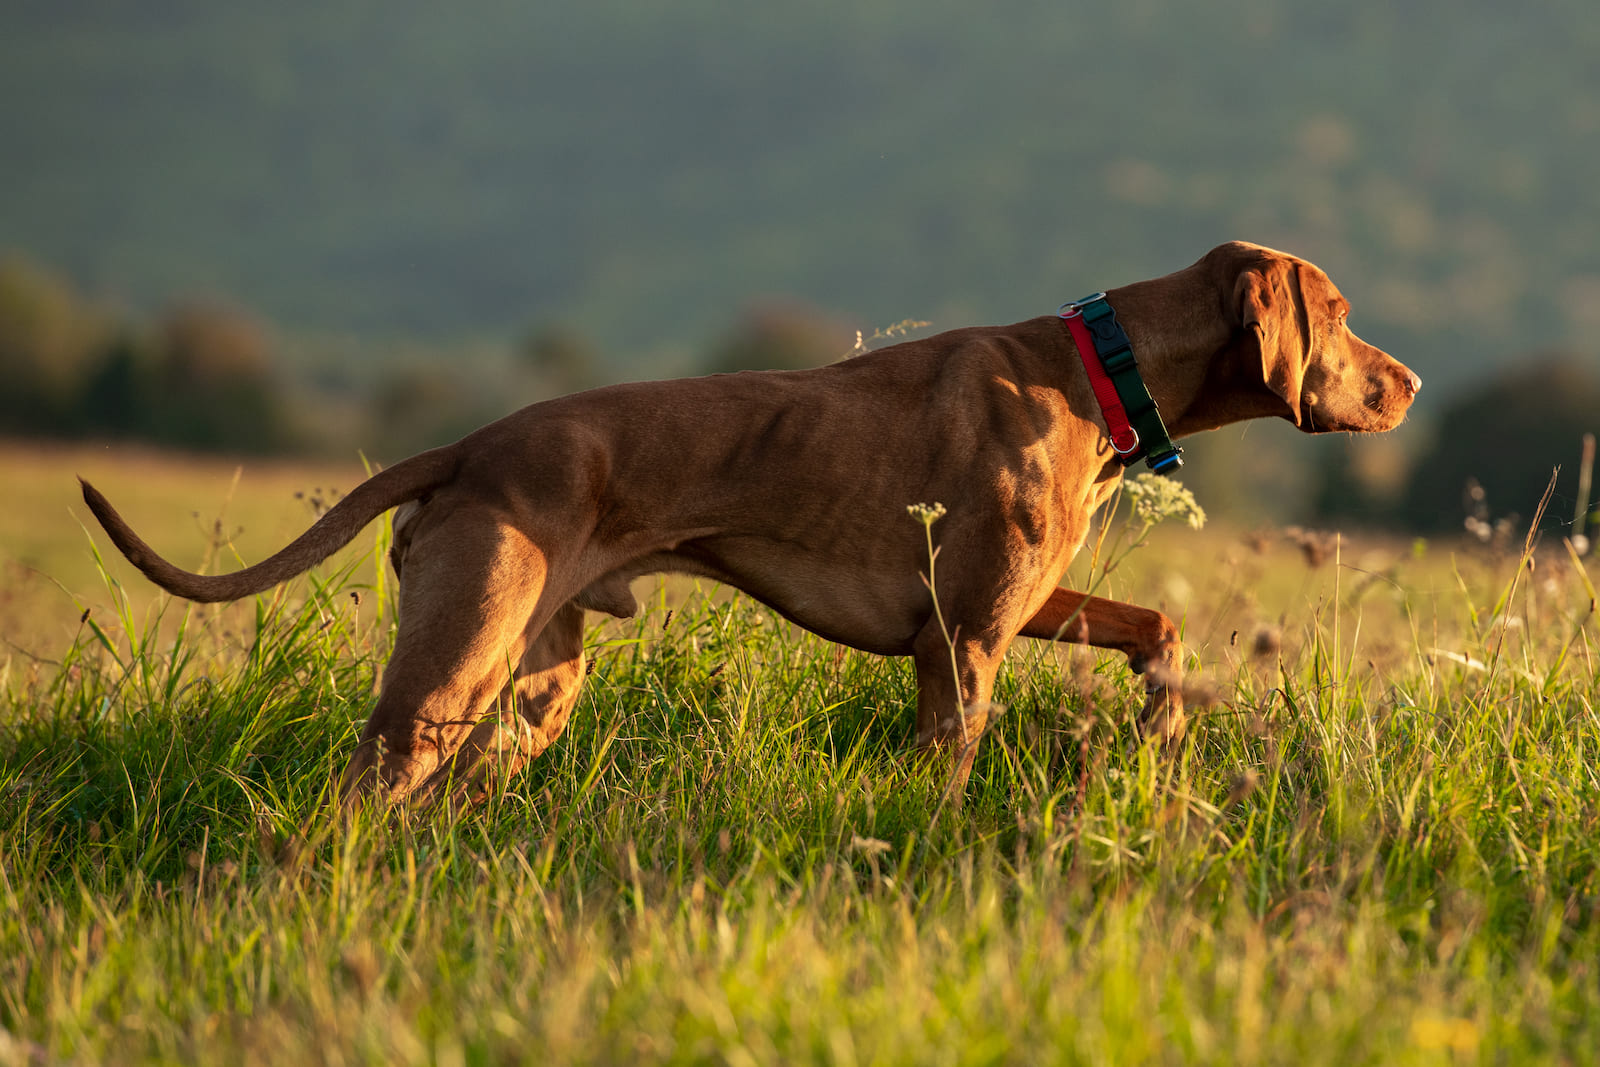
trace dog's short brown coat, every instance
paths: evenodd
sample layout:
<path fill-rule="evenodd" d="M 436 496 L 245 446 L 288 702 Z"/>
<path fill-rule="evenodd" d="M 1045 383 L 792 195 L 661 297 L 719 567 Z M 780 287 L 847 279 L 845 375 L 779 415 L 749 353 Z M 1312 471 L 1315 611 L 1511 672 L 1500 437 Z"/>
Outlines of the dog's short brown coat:
<path fill-rule="evenodd" d="M 603 388 L 529 406 L 444 447 L 409 458 L 360 485 L 282 552 L 235 574 L 202 578 L 160 559 L 87 483 L 84 497 L 119 549 L 153 581 L 177 595 L 204 601 L 231 600 L 266 589 L 326 558 L 381 512 L 396 507 L 393 561 L 400 578 L 399 630 L 377 704 L 343 780 L 346 795 L 438 797 L 449 787 L 471 792 L 543 751 L 562 731 L 584 678 L 583 612 L 633 615 L 632 578 L 657 571 L 704 575 L 740 588 L 818 635 L 873 653 L 914 657 L 918 679 L 917 744 L 956 753 L 963 781 L 974 752 L 959 741 L 982 728 L 998 665 L 1017 635 L 1117 648 L 1148 681 L 1141 722 L 1148 735 L 1173 738 L 1184 726 L 1177 630 L 1162 613 L 1070 592 L 1056 584 L 1123 472 L 1065 324 L 1052 315 L 1011 325 L 954 330 L 809 371 L 744 373 Z M 1253 417 L 1282 416 L 1306 431 L 1387 431 L 1402 422 L 1421 379 L 1347 328 L 1348 304 L 1323 272 L 1306 261 L 1252 244 L 1228 243 L 1182 271 L 1108 292 L 1160 411 L 1175 438 Z M 932 612 L 923 529 L 905 511 L 916 502 L 943 502 L 949 513 L 937 525 L 937 594 L 954 653 Z"/>

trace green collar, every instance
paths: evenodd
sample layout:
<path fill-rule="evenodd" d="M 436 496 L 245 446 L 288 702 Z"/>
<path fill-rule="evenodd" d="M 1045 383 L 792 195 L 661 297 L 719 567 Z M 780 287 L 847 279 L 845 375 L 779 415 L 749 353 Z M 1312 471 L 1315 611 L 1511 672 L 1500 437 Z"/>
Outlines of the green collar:
<path fill-rule="evenodd" d="M 1068 324 L 1106 422 L 1114 450 L 1125 467 L 1143 457 L 1151 470 L 1162 475 L 1183 466 L 1182 449 L 1172 442 L 1155 404 L 1139 372 L 1131 345 L 1103 291 L 1063 306 L 1057 314 Z"/>

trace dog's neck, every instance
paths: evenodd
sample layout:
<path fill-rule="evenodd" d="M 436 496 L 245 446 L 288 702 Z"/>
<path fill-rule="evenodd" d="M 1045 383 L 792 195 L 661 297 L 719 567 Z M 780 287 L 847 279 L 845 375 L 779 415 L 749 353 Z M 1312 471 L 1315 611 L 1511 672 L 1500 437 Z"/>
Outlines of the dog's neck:
<path fill-rule="evenodd" d="M 1218 302 L 1231 287 L 1221 287 L 1196 267 L 1108 291 L 1107 297 L 1128 335 L 1148 389 L 1172 437 L 1178 438 L 1253 418 L 1293 416 L 1283 401 L 1268 389 L 1262 377 L 1259 357 L 1248 350 L 1242 327 L 1233 325 L 1237 315 Z M 1165 327 L 1157 332 L 1142 328 L 1142 324 L 1159 317 Z M 1188 321 L 1173 326 L 1174 309 L 1181 309 Z"/>

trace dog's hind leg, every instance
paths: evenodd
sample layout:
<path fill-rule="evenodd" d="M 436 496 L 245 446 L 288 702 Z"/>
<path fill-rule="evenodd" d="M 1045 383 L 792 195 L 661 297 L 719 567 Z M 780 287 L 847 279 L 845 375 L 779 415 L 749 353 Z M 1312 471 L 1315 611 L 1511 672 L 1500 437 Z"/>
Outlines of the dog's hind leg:
<path fill-rule="evenodd" d="M 406 554 L 400 593 L 399 626 L 394 649 L 384 674 L 379 698 L 340 786 L 347 802 L 372 794 L 389 801 L 403 800 L 455 753 L 492 705 L 548 619 L 568 598 L 547 587 L 551 561 L 522 532 L 504 523 L 496 512 L 464 503 L 448 507 L 434 501 L 435 522 L 420 520 Z"/>
<path fill-rule="evenodd" d="M 421 801 L 448 796 L 453 804 L 471 804 L 482 800 L 526 763 L 538 756 L 562 734 L 585 679 L 584 610 L 573 602 L 566 603 L 531 641 L 511 682 L 502 689 L 495 707 L 476 725 L 456 753 L 441 764 L 414 794 Z"/>

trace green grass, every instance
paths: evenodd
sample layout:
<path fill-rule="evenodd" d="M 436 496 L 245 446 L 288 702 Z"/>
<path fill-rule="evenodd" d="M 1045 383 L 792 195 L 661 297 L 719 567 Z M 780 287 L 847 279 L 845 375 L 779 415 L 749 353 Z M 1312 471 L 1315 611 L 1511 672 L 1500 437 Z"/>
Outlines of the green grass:
<path fill-rule="evenodd" d="M 289 541 L 313 521 L 315 502 L 326 504 L 364 478 L 362 463 L 182 455 L 123 445 L 59 445 L 0 439 L 0 586 L 0 686 L 7 668 L 24 671 L 37 659 L 53 664 L 76 630 L 85 607 L 100 615 L 117 607 L 106 594 L 95 560 L 85 548 L 84 528 L 99 530 L 83 503 L 77 479 L 82 474 L 104 491 L 144 538 L 179 566 L 213 572 L 263 558 Z M 113 552 L 104 562 L 111 575 L 127 584 L 132 611 L 142 619 L 157 597 L 134 568 Z"/>
<path fill-rule="evenodd" d="M 56 671 L 11 677 L 0 704 L 0 1062 L 328 1062 L 1331 1063 L 1586 1062 L 1600 1046 L 1599 682 L 1591 589 L 1562 551 L 1537 559 L 1348 545 L 1317 569 L 1278 545 L 1256 554 L 1222 533 L 1166 535 L 1119 567 L 1111 593 L 1169 605 L 1218 703 L 1196 714 L 1187 743 L 1169 758 L 1136 744 L 1129 724 L 1139 687 L 1118 658 L 1019 642 L 997 692 L 1005 710 L 984 744 L 962 809 L 939 808 L 942 782 L 908 758 L 915 684 L 908 664 L 845 651 L 789 629 L 743 597 L 675 591 L 637 621 L 594 631 L 594 671 L 567 735 L 486 805 L 455 820 L 406 812 L 341 824 L 328 811 L 328 787 L 352 747 L 390 639 L 384 597 L 336 573 L 258 600 L 247 628 L 174 604 L 163 621 L 88 622 Z"/>

